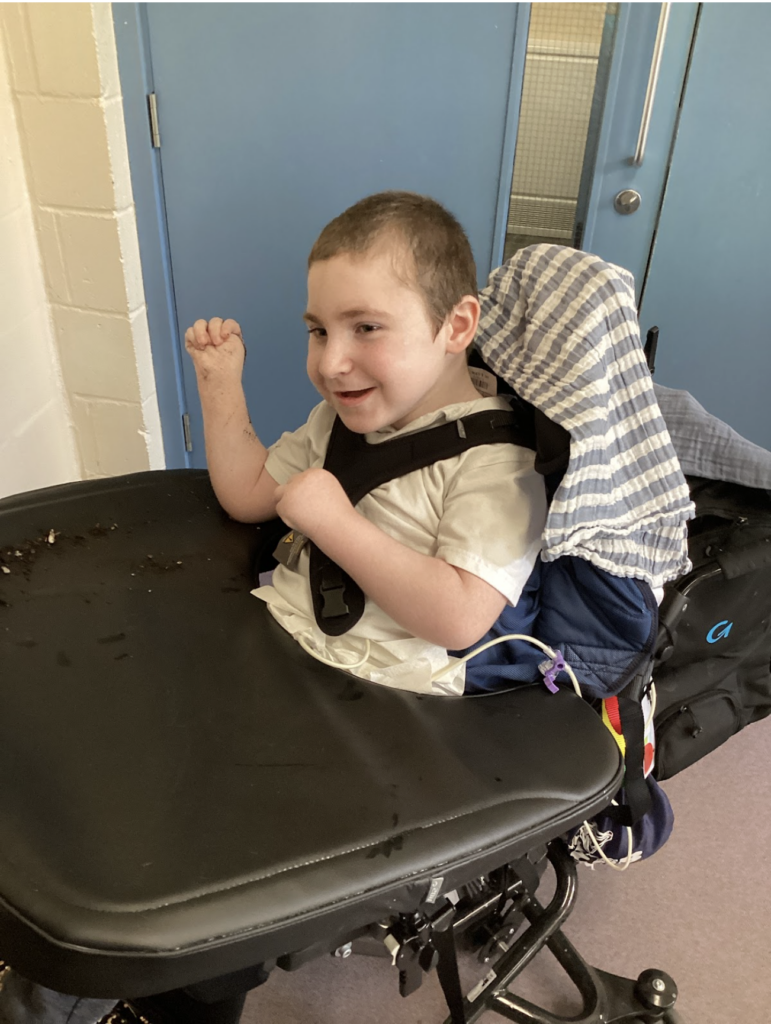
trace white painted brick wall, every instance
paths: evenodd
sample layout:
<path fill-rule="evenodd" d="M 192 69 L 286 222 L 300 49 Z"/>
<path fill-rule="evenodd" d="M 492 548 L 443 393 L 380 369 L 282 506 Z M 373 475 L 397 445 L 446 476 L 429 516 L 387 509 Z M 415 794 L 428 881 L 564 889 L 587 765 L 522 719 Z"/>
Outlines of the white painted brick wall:
<path fill-rule="evenodd" d="M 0 497 L 78 479 L 80 470 L 51 327 L 47 299 L 24 168 L 4 47 L 0 44 L 0 310 Z"/>
<path fill-rule="evenodd" d="M 83 476 L 89 478 L 163 467 L 164 457 L 144 297 L 110 4 L 39 3 L 35 4 L 0 4 L 0 22 L 11 63 L 11 89 L 16 106 L 21 144 L 40 246 L 51 319 Z"/>

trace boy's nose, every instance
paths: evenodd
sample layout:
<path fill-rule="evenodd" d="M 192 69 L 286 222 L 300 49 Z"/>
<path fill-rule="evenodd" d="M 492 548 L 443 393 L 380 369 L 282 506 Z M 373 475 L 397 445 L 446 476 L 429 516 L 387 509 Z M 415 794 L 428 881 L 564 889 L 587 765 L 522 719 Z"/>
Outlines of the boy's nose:
<path fill-rule="evenodd" d="M 352 364 L 348 347 L 344 340 L 328 336 L 319 360 L 319 370 L 323 377 L 332 379 L 350 371 Z"/>

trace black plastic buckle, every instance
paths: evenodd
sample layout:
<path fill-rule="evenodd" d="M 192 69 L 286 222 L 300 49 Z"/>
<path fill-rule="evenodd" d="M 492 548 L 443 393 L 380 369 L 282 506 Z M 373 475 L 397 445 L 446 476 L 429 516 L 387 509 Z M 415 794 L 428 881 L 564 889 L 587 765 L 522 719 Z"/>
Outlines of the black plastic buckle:
<path fill-rule="evenodd" d="M 345 586 L 343 582 L 333 582 L 329 583 L 322 581 L 320 589 L 324 602 L 321 614 L 325 618 L 334 618 L 349 614 L 350 610 L 344 598 Z"/>

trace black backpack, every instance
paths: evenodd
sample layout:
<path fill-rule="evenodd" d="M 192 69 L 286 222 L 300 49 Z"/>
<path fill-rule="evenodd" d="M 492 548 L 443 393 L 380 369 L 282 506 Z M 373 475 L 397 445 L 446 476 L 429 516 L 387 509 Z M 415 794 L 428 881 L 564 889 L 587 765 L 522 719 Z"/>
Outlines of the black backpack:
<path fill-rule="evenodd" d="M 689 552 L 694 571 L 667 586 L 661 607 L 657 659 L 653 674 L 656 687 L 656 766 L 653 774 L 660 781 L 673 776 L 725 742 L 738 730 L 771 714 L 771 492 L 729 483 L 690 477 L 688 481 L 697 516 L 689 525 Z"/>

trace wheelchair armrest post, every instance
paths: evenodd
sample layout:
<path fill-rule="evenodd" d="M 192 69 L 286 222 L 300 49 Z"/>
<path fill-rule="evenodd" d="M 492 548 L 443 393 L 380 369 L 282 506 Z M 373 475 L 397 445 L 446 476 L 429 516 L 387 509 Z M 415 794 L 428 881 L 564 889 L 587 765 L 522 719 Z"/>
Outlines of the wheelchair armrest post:
<path fill-rule="evenodd" d="M 666 593 L 659 610 L 659 627 L 655 651 L 655 662 L 660 664 L 668 660 L 674 651 L 677 626 L 688 606 L 690 595 L 693 589 L 706 580 L 723 574 L 723 568 L 715 563 L 709 563 L 684 578 Z"/>

